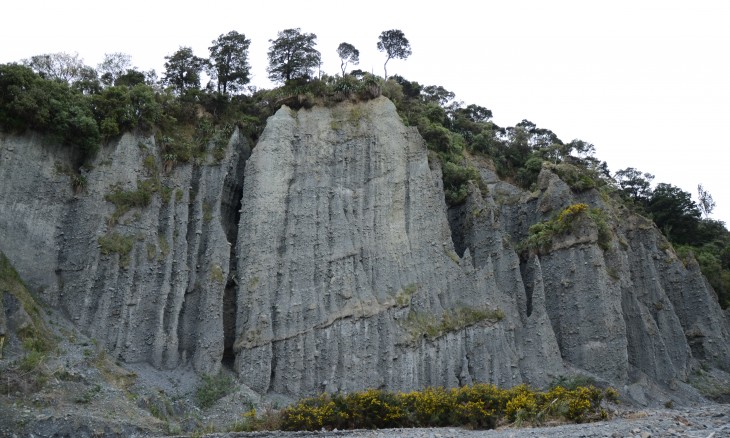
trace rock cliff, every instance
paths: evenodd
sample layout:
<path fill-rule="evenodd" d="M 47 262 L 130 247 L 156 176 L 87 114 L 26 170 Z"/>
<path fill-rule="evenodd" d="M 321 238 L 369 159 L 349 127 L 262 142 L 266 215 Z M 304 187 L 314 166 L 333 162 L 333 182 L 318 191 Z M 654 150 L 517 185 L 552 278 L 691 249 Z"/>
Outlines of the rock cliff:
<path fill-rule="evenodd" d="M 250 151 L 234 134 L 223 160 L 213 165 L 181 165 L 169 173 L 163 171 L 161 159 L 154 152 L 154 139 L 126 134 L 117 143 L 102 150 L 91 168 L 84 173 L 85 184 L 74 191 L 68 173 L 73 158 L 35 136 L 3 138 L 0 153 L 0 230 L 0 248 L 14 264 L 23 279 L 42 301 L 57 309 L 92 338 L 102 343 L 114 357 L 126 362 L 146 361 L 158 367 L 173 368 L 190 360 L 200 372 L 211 373 L 219 371 L 224 350 L 223 307 L 231 252 L 229 240 L 237 233 L 234 224 L 242 180 L 242 166 Z M 109 194 L 119 194 L 117 203 L 110 202 Z"/>
<path fill-rule="evenodd" d="M 124 363 L 145 362 L 168 370 L 190 364 L 200 373 L 215 373 L 226 364 L 254 391 L 298 397 L 325 391 L 346 391 L 375 387 L 402 391 L 431 385 L 454 386 L 483 381 L 509 387 L 521 383 L 543 386 L 560 376 L 577 372 L 614 385 L 638 402 L 648 403 L 659 398 L 686 401 L 698 396 L 685 382 L 698 361 L 727 370 L 730 366 L 730 323 L 696 264 L 684 265 L 652 223 L 593 190 L 575 194 L 549 167 L 542 170 L 536 192 L 528 193 L 498 179 L 488 166 L 475 162 L 486 184 L 472 186 L 466 203 L 447 210 L 438 162 L 431 159 L 417 130 L 403 125 L 391 101 L 382 99 L 295 111 L 283 106 L 271 119 L 254 149 L 235 132 L 219 161 L 206 155 L 193 165 L 164 163 L 152 139 L 128 134 L 103 150 L 83 175 L 83 184 L 72 185 L 67 170 L 75 159 L 34 135 L 0 137 L 0 246 L 32 291 Z M 577 202 L 603 211 L 605 228 L 586 218 L 568 233 L 554 238 L 548 251 L 524 251 L 521 246 L 531 225 L 551 218 Z"/>

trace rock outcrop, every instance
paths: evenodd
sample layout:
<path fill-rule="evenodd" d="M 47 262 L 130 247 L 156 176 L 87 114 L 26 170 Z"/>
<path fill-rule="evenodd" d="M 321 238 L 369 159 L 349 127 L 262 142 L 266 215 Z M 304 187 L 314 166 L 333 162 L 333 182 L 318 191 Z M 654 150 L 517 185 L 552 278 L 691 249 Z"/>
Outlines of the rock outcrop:
<path fill-rule="evenodd" d="M 509 386 L 522 382 L 515 328 L 522 324 L 514 287 L 500 287 L 494 279 L 496 269 L 510 272 L 512 279 L 519 279 L 519 262 L 516 256 L 496 267 L 475 268 L 455 253 L 445 209 L 439 168 L 430 169 L 425 144 L 416 130 L 402 125 L 393 105 L 383 97 L 363 104 L 347 104 L 296 112 L 284 107 L 271 118 L 246 168 L 238 246 L 239 293 L 235 368 L 256 391 L 295 395 L 378 387 L 402 390 L 432 385 L 452 386 L 474 381 L 489 381 Z M 484 313 L 469 321 L 462 308 Z M 450 329 L 437 329 L 448 318 L 456 320 Z M 504 312 L 505 319 L 487 317 L 494 311 Z"/>
<path fill-rule="evenodd" d="M 241 164 L 250 154 L 248 146 L 235 133 L 228 146 L 226 155 L 220 162 L 197 166 L 181 165 L 168 174 L 164 170 L 161 158 L 155 153 L 154 139 L 125 134 L 117 143 L 102 150 L 90 169 L 80 176 L 85 182 L 74 190 L 68 172 L 73 159 L 57 147 L 46 145 L 36 136 L 4 138 L 0 154 L 0 228 L 2 232 L 0 248 L 11 260 L 28 286 L 46 303 L 62 312 L 83 331 L 103 344 L 116 357 L 125 362 L 147 361 L 159 367 L 173 368 L 190 360 L 199 372 L 211 373 L 219 371 L 225 346 L 222 320 L 224 295 L 228 278 L 231 247 L 227 232 L 235 235 L 234 218 L 242 183 Z M 112 203 L 108 197 L 114 192 L 128 198 Z M 147 205 L 138 205 L 146 197 Z"/>
<path fill-rule="evenodd" d="M 680 402 L 697 396 L 685 383 L 697 361 L 728 370 L 730 359 L 730 322 L 695 263 L 685 266 L 651 222 L 633 214 L 591 189 L 577 194 L 546 166 L 533 194 L 499 180 L 485 165 L 476 164 L 486 185 L 471 187 L 467 202 L 447 210 L 438 162 L 431 159 L 417 130 L 403 125 L 391 101 L 380 99 L 295 111 L 283 106 L 271 119 L 254 150 L 235 132 L 219 162 L 206 155 L 195 164 L 165 166 L 151 138 L 128 134 L 104 149 L 74 187 L 67 172 L 75 158 L 33 136 L 0 138 L 0 246 L 31 290 L 123 362 L 145 362 L 168 370 L 191 363 L 199 373 L 214 373 L 229 364 L 254 391 L 298 397 L 325 391 L 348 391 L 374 387 L 401 390 L 489 381 L 504 387 L 524 383 L 542 387 L 561 375 L 578 372 L 620 387 L 641 403 L 668 397 Z M 571 232 L 555 238 L 549 251 L 518 251 L 532 224 L 549 219 L 575 203 L 584 203 L 604 213 L 609 235 L 588 219 Z M 145 194 L 147 202 L 124 204 L 124 195 Z"/>

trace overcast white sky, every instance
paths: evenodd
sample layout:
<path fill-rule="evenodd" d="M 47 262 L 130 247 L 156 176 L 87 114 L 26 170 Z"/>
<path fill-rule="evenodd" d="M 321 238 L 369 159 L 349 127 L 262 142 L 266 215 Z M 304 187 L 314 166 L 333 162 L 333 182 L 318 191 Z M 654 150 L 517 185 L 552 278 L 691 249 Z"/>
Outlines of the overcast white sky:
<path fill-rule="evenodd" d="M 377 36 L 384 30 L 401 29 L 409 40 L 414 54 L 407 60 L 390 60 L 387 71 L 427 85 L 440 85 L 456 93 L 457 100 L 481 105 L 493 110 L 495 123 L 510 127 L 524 118 L 553 131 L 566 142 L 578 137 L 597 146 L 597 155 L 614 171 L 631 166 L 656 175 L 655 181 L 674 184 L 696 196 L 697 183 L 702 183 L 718 204 L 712 217 L 730 224 L 730 190 L 728 186 L 730 101 L 730 1 L 623 1 L 489 1 L 405 2 L 373 0 L 359 2 L 325 1 L 212 1 L 189 4 L 183 2 L 126 0 L 121 2 L 74 0 L 43 2 L 29 0 L 3 3 L 0 31 L 0 63 L 16 61 L 37 54 L 62 51 L 78 54 L 93 67 L 109 52 L 128 52 L 137 68 L 162 70 L 164 58 L 183 46 L 191 46 L 199 57 L 207 57 L 211 40 L 233 29 L 251 38 L 250 57 L 254 86 L 270 88 L 266 73 L 268 43 L 281 30 L 294 27 L 316 34 L 324 72 L 335 75 L 340 69 L 335 47 L 345 40 L 361 51 L 359 68 L 382 75 L 383 53 L 376 51 Z"/>

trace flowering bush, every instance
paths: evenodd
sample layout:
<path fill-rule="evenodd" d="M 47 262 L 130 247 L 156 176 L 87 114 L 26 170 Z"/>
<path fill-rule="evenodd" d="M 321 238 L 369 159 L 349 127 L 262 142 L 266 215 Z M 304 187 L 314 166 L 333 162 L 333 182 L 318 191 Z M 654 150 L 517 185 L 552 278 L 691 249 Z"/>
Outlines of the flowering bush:
<path fill-rule="evenodd" d="M 479 429 L 491 429 L 501 422 L 531 423 L 538 424 L 548 419 L 579 422 L 606 418 L 607 414 L 601 407 L 603 399 L 616 400 L 618 395 L 612 388 L 602 390 L 592 386 L 575 388 L 570 390 L 558 385 L 546 392 L 536 391 L 523 384 L 506 390 L 487 384 L 478 384 L 454 389 L 432 388 L 405 393 L 392 393 L 375 389 L 347 394 L 322 395 L 304 400 L 281 411 L 282 426 L 283 430 L 303 430 L 373 428 L 463 426 Z"/>

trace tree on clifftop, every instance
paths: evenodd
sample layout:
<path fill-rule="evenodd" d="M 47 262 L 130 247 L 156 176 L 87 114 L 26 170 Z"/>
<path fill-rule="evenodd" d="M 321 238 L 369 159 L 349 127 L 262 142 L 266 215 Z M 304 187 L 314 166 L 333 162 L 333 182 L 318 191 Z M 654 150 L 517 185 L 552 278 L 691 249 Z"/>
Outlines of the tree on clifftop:
<path fill-rule="evenodd" d="M 33 56 L 29 59 L 23 60 L 23 63 L 32 69 L 43 78 L 51 80 L 56 79 L 61 80 L 69 84 L 73 83 L 80 79 L 83 74 L 85 67 L 83 60 L 79 57 L 78 53 L 70 54 L 63 52 L 58 52 Z"/>
<path fill-rule="evenodd" d="M 620 188 L 621 193 L 627 198 L 637 203 L 637 205 L 643 206 L 647 205 L 652 195 L 651 184 L 655 176 L 649 173 L 644 173 L 634 168 L 630 167 L 625 169 L 620 170 L 615 173 L 615 178 Z"/>
<path fill-rule="evenodd" d="M 128 70 L 132 70 L 133 68 L 131 60 L 131 56 L 125 53 L 117 52 L 115 53 L 106 53 L 102 62 L 97 65 L 97 72 L 102 83 L 106 86 L 111 86 L 115 85 L 116 80 L 126 74 Z"/>
<path fill-rule="evenodd" d="M 313 69 L 319 65 L 321 56 L 319 51 L 314 48 L 317 36 L 312 33 L 301 33 L 300 28 L 295 29 L 287 29 L 279 32 L 277 40 L 269 40 L 271 44 L 268 52 L 269 64 L 267 70 L 272 81 L 285 83 L 293 79 L 312 77 Z"/>
<path fill-rule="evenodd" d="M 235 92 L 241 90 L 250 80 L 249 74 L 250 68 L 248 61 L 248 49 L 251 41 L 246 39 L 245 35 L 231 30 L 228 34 L 221 34 L 216 40 L 212 41 L 213 46 L 209 47 L 211 66 L 210 72 L 213 79 L 217 79 L 217 92 L 226 94 L 229 91 Z"/>
<path fill-rule="evenodd" d="M 673 185 L 663 183 L 659 183 L 649 199 L 648 210 L 657 226 L 661 229 L 671 242 L 681 244 L 691 244 L 696 234 L 697 227 L 701 217 L 700 209 L 692 199 L 690 194 Z"/>
<path fill-rule="evenodd" d="M 393 30 L 383 31 L 379 37 L 377 45 L 378 51 L 386 51 L 387 57 L 384 66 L 384 79 L 388 79 L 387 70 L 387 64 L 390 59 L 405 59 L 412 54 L 411 48 L 409 42 L 402 31 L 395 29 Z"/>
<path fill-rule="evenodd" d="M 173 55 L 164 57 L 168 61 L 164 64 L 165 68 L 165 72 L 162 80 L 163 84 L 171 86 L 182 95 L 188 89 L 200 87 L 200 73 L 206 63 L 206 60 L 198 57 L 193 54 L 192 48 L 188 47 L 180 47 Z"/>
<path fill-rule="evenodd" d="M 341 62 L 342 76 L 344 77 L 347 66 L 350 61 L 353 65 L 357 65 L 359 62 L 359 51 L 352 45 L 348 43 L 344 42 L 338 46 L 337 51 L 339 58 L 340 56 Z"/>
<path fill-rule="evenodd" d="M 711 194 L 701 185 L 703 184 L 698 184 L 697 191 L 698 189 L 699 207 L 703 214 L 707 219 L 714 209 L 716 205 Z"/>

